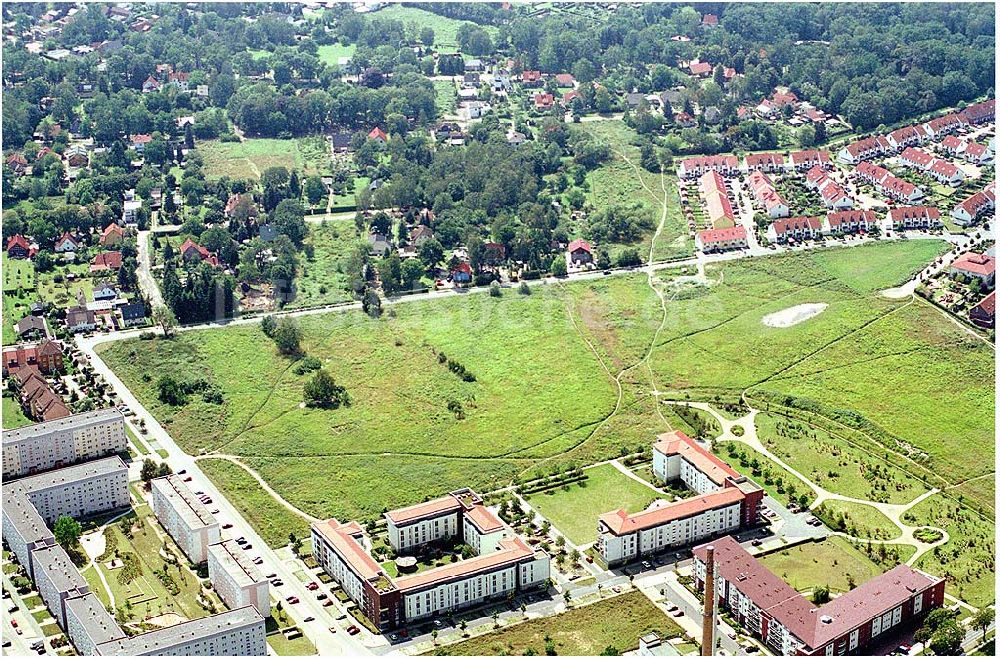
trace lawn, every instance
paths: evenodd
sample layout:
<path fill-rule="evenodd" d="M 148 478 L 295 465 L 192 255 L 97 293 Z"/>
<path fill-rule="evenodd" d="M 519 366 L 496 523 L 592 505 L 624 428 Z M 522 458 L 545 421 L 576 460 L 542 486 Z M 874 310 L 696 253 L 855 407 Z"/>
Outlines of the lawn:
<path fill-rule="evenodd" d="M 87 302 L 92 301 L 93 285 L 95 280 L 91 279 L 88 262 L 56 266 L 52 271 L 37 274 L 37 293 L 42 300 L 50 302 L 61 308 L 67 308 L 78 304 L 78 298 L 81 292 Z M 72 274 L 73 280 L 69 280 Z"/>
<path fill-rule="evenodd" d="M 21 289 L 29 290 L 34 289 L 35 283 L 35 271 L 33 261 L 26 259 L 9 259 L 5 251 L 2 256 L 3 276 L 2 274 L 3 288 L 4 292 Z"/>
<path fill-rule="evenodd" d="M 952 595 L 968 602 L 974 606 L 981 607 L 995 601 L 996 556 L 995 543 L 995 527 L 992 517 L 983 516 L 958 502 L 941 494 L 936 494 L 923 501 L 904 515 L 903 522 L 915 525 L 929 525 L 945 529 L 949 535 L 950 541 L 919 558 L 915 567 L 946 578 L 946 590 Z"/>
<path fill-rule="evenodd" d="M 799 505 L 811 503 L 815 497 L 814 491 L 803 481 L 752 448 L 737 441 L 727 441 L 720 444 L 719 457 L 736 470 L 750 477 L 763 488 L 772 497 L 786 504 L 793 502 Z M 800 498 L 805 495 L 805 502 Z"/>
<path fill-rule="evenodd" d="M 597 515 L 622 507 L 629 513 L 642 511 L 654 500 L 661 497 L 656 491 L 623 474 L 612 465 L 607 464 L 585 470 L 587 477 L 584 481 L 568 485 L 568 489 L 559 488 L 527 496 L 527 501 L 576 545 L 584 545 L 596 541 Z"/>
<path fill-rule="evenodd" d="M 118 554 L 125 560 L 126 555 L 132 556 L 138 569 L 134 571 L 127 567 L 108 570 L 102 561 L 95 567 L 102 572 L 113 593 L 117 607 L 125 610 L 126 617 L 133 621 L 170 612 L 192 619 L 210 615 L 198 601 L 200 583 L 197 578 L 187 567 L 182 553 L 171 540 L 165 540 L 176 556 L 182 556 L 183 565 L 170 564 L 160 554 L 166 535 L 162 528 L 154 530 L 157 523 L 148 505 L 139 505 L 128 518 L 135 520 L 131 538 L 126 538 L 118 521 L 107 528 L 115 540 Z M 91 568 L 83 574 L 103 602 L 109 601 L 104 587 L 96 573 Z M 131 580 L 121 578 L 127 574 L 135 575 Z M 168 578 L 165 582 L 160 575 L 165 572 Z"/>
<path fill-rule="evenodd" d="M 815 515 L 824 521 L 827 525 L 836 530 L 844 532 L 854 537 L 886 540 L 897 539 L 901 533 L 898 527 L 882 513 L 873 507 L 865 504 L 836 500 L 830 500 L 822 503 L 814 509 Z"/>
<path fill-rule="evenodd" d="M 267 642 L 278 656 L 308 656 L 317 654 L 315 646 L 307 637 L 303 635 L 291 640 L 286 639 L 280 632 L 267 637 Z"/>
<path fill-rule="evenodd" d="M 347 271 L 348 258 L 359 238 L 353 219 L 345 220 L 329 220 L 322 223 L 312 223 L 305 243 L 314 245 L 313 259 L 302 257 L 295 283 L 296 295 L 293 301 L 286 305 L 289 308 L 305 307 L 342 302 L 352 299 Z"/>
<path fill-rule="evenodd" d="M 639 149 L 632 144 L 638 135 L 621 120 L 608 120 L 573 125 L 571 130 L 585 132 L 598 142 L 608 145 L 612 154 L 612 158 L 586 175 L 587 201 L 595 209 L 602 209 L 615 205 L 640 203 L 651 226 L 640 241 L 632 244 L 606 244 L 612 258 L 625 247 L 637 248 L 643 260 L 648 258 L 653 235 L 662 215 L 664 200 L 667 204 L 667 215 L 663 230 L 653 251 L 655 261 L 692 255 L 693 243 L 689 237 L 686 221 L 681 213 L 675 178 L 669 175 L 663 177 L 664 194 L 660 176 L 639 167 L 640 158 Z"/>
<path fill-rule="evenodd" d="M 198 150 L 204 159 L 206 176 L 212 178 L 221 177 L 259 179 L 262 172 L 268 168 L 282 166 L 289 170 L 295 169 L 300 172 L 300 177 L 328 173 L 330 169 L 329 151 L 326 140 L 321 136 L 293 139 L 276 139 L 254 138 L 241 142 L 199 141 Z"/>
<path fill-rule="evenodd" d="M 454 19 L 413 7 L 400 4 L 389 4 L 370 16 L 379 19 L 402 21 L 412 33 L 419 34 L 419 30 L 425 27 L 431 27 L 434 31 L 434 47 L 441 52 L 456 52 L 458 48 L 457 32 L 464 21 Z M 483 24 L 482 29 L 488 33 L 495 42 L 497 36 L 497 27 Z"/>
<path fill-rule="evenodd" d="M 818 485 L 832 492 L 860 499 L 902 504 L 911 501 L 929 489 L 921 482 L 903 470 L 886 463 L 884 459 L 808 423 L 774 414 L 760 413 L 755 418 L 758 437 L 771 452 Z"/>
<path fill-rule="evenodd" d="M 2 425 L 4 429 L 13 429 L 25 426 L 35 423 L 25 416 L 19 402 L 5 393 L 2 399 Z"/>
<path fill-rule="evenodd" d="M 546 639 L 550 638 L 555 650 L 554 654 L 569 656 L 601 655 L 608 648 L 616 648 L 615 654 L 637 648 L 639 637 L 654 630 L 663 638 L 673 638 L 684 634 L 679 626 L 664 613 L 656 607 L 641 592 L 633 591 L 626 594 L 567 611 L 558 615 L 525 622 L 435 650 L 434 654 L 479 656 L 488 655 L 518 655 L 533 654 L 546 655 Z"/>
<path fill-rule="evenodd" d="M 285 546 L 289 540 L 289 533 L 295 533 L 298 538 L 308 537 L 310 532 L 308 521 L 292 512 L 277 502 L 241 467 L 226 460 L 217 459 L 199 460 L 199 466 L 212 480 L 216 485 L 226 492 L 228 498 L 252 524 L 264 540 L 272 547 Z"/>
<path fill-rule="evenodd" d="M 30 304 L 38 298 L 34 291 L 21 289 L 14 291 L 3 291 L 3 316 L 2 339 L 3 345 L 11 345 L 17 343 L 18 339 L 13 326 L 22 318 L 29 313 Z"/>
<path fill-rule="evenodd" d="M 844 538 L 831 537 L 822 541 L 802 544 L 775 552 L 762 557 L 761 562 L 770 570 L 800 592 L 820 586 L 828 586 L 832 592 L 845 592 L 879 574 L 883 571 L 865 555 Z"/>
<path fill-rule="evenodd" d="M 356 49 L 356 44 L 328 44 L 317 46 L 317 57 L 323 63 L 330 66 L 337 67 L 339 59 L 343 57 L 352 57 Z"/>
<path fill-rule="evenodd" d="M 455 83 L 449 80 L 434 80 L 433 84 L 435 92 L 436 105 L 440 115 L 455 114 L 457 103 L 457 89 Z"/>

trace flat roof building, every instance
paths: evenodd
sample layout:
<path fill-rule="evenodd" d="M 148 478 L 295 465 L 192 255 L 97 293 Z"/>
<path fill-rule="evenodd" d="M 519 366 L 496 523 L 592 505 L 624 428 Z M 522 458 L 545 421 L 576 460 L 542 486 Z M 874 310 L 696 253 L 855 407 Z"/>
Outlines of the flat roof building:
<path fill-rule="evenodd" d="M 208 546 L 208 562 L 209 578 L 215 591 L 230 608 L 234 609 L 252 605 L 262 617 L 270 616 L 269 583 L 261 571 L 235 541 L 227 540 Z"/>
<path fill-rule="evenodd" d="M 218 522 L 205 506 L 193 493 L 178 475 L 171 475 L 154 479 L 150 482 L 153 510 L 158 520 L 176 542 L 191 562 L 198 564 L 206 561 L 208 557 L 208 546 L 221 541 L 220 528 Z"/>
<path fill-rule="evenodd" d="M 8 430 L 3 433 L 3 477 L 7 479 L 110 455 L 125 451 L 127 446 L 123 414 L 113 407 L 69 416 L 16 429 Z"/>
<path fill-rule="evenodd" d="M 96 645 L 96 654 L 106 656 L 116 655 L 121 656 L 262 656 L 267 654 L 265 621 L 253 606 L 247 606 L 211 616 L 187 621 L 179 624 L 131 637 L 104 642 Z"/>
<path fill-rule="evenodd" d="M 126 638 L 126 635 L 115 619 L 107 610 L 95 594 L 89 592 L 84 594 L 69 598 L 65 602 L 65 615 L 66 621 L 63 628 L 81 656 L 97 655 L 97 645 Z"/>

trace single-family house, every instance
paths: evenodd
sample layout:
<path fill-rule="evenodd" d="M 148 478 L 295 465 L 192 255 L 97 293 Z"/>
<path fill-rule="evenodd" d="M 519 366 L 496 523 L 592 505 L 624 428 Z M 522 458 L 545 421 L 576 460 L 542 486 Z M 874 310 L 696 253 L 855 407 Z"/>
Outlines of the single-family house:
<path fill-rule="evenodd" d="M 89 163 L 89 155 L 86 148 L 82 145 L 76 144 L 67 148 L 64 154 L 67 164 L 72 167 L 86 167 Z"/>
<path fill-rule="evenodd" d="M 120 312 L 124 326 L 129 327 L 144 324 L 146 320 L 146 310 L 145 305 L 141 302 L 131 302 L 120 307 Z"/>
<path fill-rule="evenodd" d="M 216 267 L 219 265 L 217 257 L 206 248 L 193 241 L 191 238 L 187 238 L 181 246 L 179 250 L 180 257 L 186 262 L 200 261 L 207 262 Z"/>
<path fill-rule="evenodd" d="M 527 70 L 522 72 L 520 78 L 522 85 L 529 87 L 534 87 L 542 85 L 542 75 L 540 71 L 536 70 Z"/>
<path fill-rule="evenodd" d="M 72 333 L 90 331 L 96 328 L 96 314 L 84 306 L 75 306 L 67 309 L 65 319 L 67 327 Z"/>
<path fill-rule="evenodd" d="M 79 248 L 80 242 L 76 237 L 67 231 L 57 238 L 54 244 L 54 251 L 58 253 L 67 253 L 74 252 Z"/>
<path fill-rule="evenodd" d="M 346 153 L 350 151 L 352 142 L 353 134 L 349 132 L 340 131 L 331 134 L 330 138 L 333 151 L 337 153 Z"/>
<path fill-rule="evenodd" d="M 152 141 L 152 136 L 149 134 L 135 134 L 130 137 L 130 143 L 132 148 L 139 154 L 143 153 L 146 145 Z"/>
<path fill-rule="evenodd" d="M 982 190 L 975 193 L 955 206 L 951 214 L 957 225 L 968 226 L 981 217 L 995 210 L 995 184 L 991 183 Z"/>
<path fill-rule="evenodd" d="M 23 154 L 17 153 L 13 153 L 7 157 L 6 162 L 7 166 L 11 168 L 16 175 L 23 175 L 26 171 L 28 163 Z"/>
<path fill-rule="evenodd" d="M 7 240 L 6 251 L 9 258 L 20 259 L 27 259 L 33 257 L 36 251 L 22 234 L 16 234 Z"/>
<path fill-rule="evenodd" d="M 368 134 L 368 139 L 374 139 L 380 141 L 384 143 L 388 141 L 388 134 L 379 127 L 374 127 Z"/>
<path fill-rule="evenodd" d="M 554 96 L 550 93 L 536 93 L 533 97 L 534 106 L 536 110 L 546 110 L 551 109 L 554 103 Z"/>
<path fill-rule="evenodd" d="M 456 284 L 467 284 L 471 282 L 473 277 L 472 269 L 469 263 L 465 262 L 461 262 L 451 271 L 452 281 Z"/>
<path fill-rule="evenodd" d="M 419 247 L 434 237 L 434 231 L 428 226 L 421 224 L 414 228 L 410 233 L 410 242 L 417 247 Z"/>
<path fill-rule="evenodd" d="M 89 269 L 91 273 L 96 273 L 111 270 L 117 271 L 122 266 L 122 255 L 120 251 L 110 251 L 96 254 L 93 258 Z"/>
<path fill-rule="evenodd" d="M 142 93 L 149 93 L 157 91 L 161 88 L 160 82 L 154 77 L 151 75 L 142 83 Z"/>
<path fill-rule="evenodd" d="M 124 233 L 121 227 L 116 223 L 113 222 L 104 228 L 99 239 L 100 245 L 107 247 L 119 245 L 122 243 L 124 237 Z"/>
<path fill-rule="evenodd" d="M 116 286 L 109 281 L 94 283 L 93 292 L 93 297 L 94 301 L 107 301 L 116 299 L 118 296 L 118 291 Z"/>
<path fill-rule="evenodd" d="M 19 338 L 23 339 L 40 338 L 45 338 L 49 335 L 45 319 L 41 316 L 28 315 L 23 318 L 14 325 L 15 332 Z"/>
<path fill-rule="evenodd" d="M 964 276 L 970 279 L 977 279 L 992 287 L 995 282 L 995 259 L 988 255 L 975 252 L 966 252 L 957 258 L 949 267 L 949 274 L 953 276 Z"/>
<path fill-rule="evenodd" d="M 172 85 L 183 91 L 187 91 L 189 87 L 189 80 L 190 74 L 187 72 L 173 72 L 168 74 L 168 84 Z"/>
<path fill-rule="evenodd" d="M 571 263 L 578 265 L 587 265 L 593 263 L 593 255 L 592 248 L 588 241 L 581 239 L 575 239 L 569 243 L 567 250 Z"/>
<path fill-rule="evenodd" d="M 969 318 L 972 323 L 980 327 L 991 329 L 995 326 L 995 291 L 991 291 L 985 298 L 969 311 Z"/>

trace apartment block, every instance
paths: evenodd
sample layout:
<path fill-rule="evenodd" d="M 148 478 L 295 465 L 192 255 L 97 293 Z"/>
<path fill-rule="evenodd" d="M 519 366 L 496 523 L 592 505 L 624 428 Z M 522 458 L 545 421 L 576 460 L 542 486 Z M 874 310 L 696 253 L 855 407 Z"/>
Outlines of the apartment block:
<path fill-rule="evenodd" d="M 228 540 L 208 546 L 208 564 L 209 578 L 216 592 L 231 610 L 252 605 L 262 617 L 270 616 L 269 583 L 257 565 L 256 566 L 234 540 Z"/>
<path fill-rule="evenodd" d="M 614 565 L 630 561 L 674 547 L 685 546 L 704 539 L 755 525 L 759 518 L 758 510 L 764 491 L 680 431 L 660 435 L 653 447 L 653 473 L 663 481 L 681 480 L 696 496 L 673 502 L 658 499 L 644 511 L 629 514 L 623 508 L 600 515 L 598 519 L 598 539 L 595 547 L 607 564 Z"/>
<path fill-rule="evenodd" d="M 267 655 L 265 624 L 264 619 L 253 606 L 247 606 L 211 616 L 187 621 L 183 623 L 133 636 L 107 641 L 96 645 L 95 654 L 105 656 L 261 656 Z"/>
<path fill-rule="evenodd" d="M 404 623 L 506 596 L 511 592 L 540 587 L 549 579 L 549 556 L 529 546 L 505 524 L 484 506 L 478 494 L 466 488 L 452 492 L 441 498 L 386 513 L 390 543 L 402 553 L 418 552 L 425 545 L 452 539 L 463 542 L 475 550 L 475 556 L 416 574 L 391 577 L 370 555 L 371 544 L 360 525 L 355 522 L 342 523 L 334 519 L 313 523 L 312 530 L 314 555 L 330 576 L 334 578 L 368 618 L 381 629 L 389 629 Z"/>
<path fill-rule="evenodd" d="M 69 416 L 3 432 L 3 478 L 8 479 L 70 465 L 78 462 L 112 455 L 127 450 L 124 416 L 113 407 Z"/>
<path fill-rule="evenodd" d="M 150 482 L 154 514 L 192 563 L 198 564 L 206 561 L 208 557 L 208 545 L 220 542 L 221 538 L 219 524 L 215 518 L 187 486 L 179 475 L 171 475 L 155 479 Z"/>
<path fill-rule="evenodd" d="M 705 589 L 707 546 L 714 547 L 715 590 L 719 606 L 728 612 L 747 633 L 761 640 L 772 653 L 781 655 L 820 656 L 855 654 L 864 655 L 873 643 L 878 642 L 909 621 L 920 618 L 943 603 L 945 581 L 902 564 L 821 606 L 814 604 L 769 570 L 728 535 L 694 549 L 694 578 L 699 591 Z"/>

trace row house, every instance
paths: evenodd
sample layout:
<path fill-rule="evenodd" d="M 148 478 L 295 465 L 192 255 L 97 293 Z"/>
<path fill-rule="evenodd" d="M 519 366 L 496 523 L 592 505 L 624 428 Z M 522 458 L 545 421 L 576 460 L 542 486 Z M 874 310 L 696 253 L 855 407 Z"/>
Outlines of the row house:
<path fill-rule="evenodd" d="M 923 125 L 930 135 L 935 138 L 955 132 L 959 128 L 968 124 L 967 120 L 957 113 L 952 113 L 930 120 Z"/>
<path fill-rule="evenodd" d="M 951 214 L 957 224 L 964 226 L 970 225 L 982 216 L 986 215 L 995 210 L 995 182 L 991 182 L 981 191 L 977 192 L 955 206 Z"/>
<path fill-rule="evenodd" d="M 724 229 L 711 229 L 699 231 L 696 235 L 696 246 L 698 250 L 706 253 L 748 248 L 747 233 L 742 225 Z"/>
<path fill-rule="evenodd" d="M 939 159 L 935 159 L 925 172 L 940 183 L 955 187 L 960 186 L 966 175 L 963 170 L 947 160 Z"/>
<path fill-rule="evenodd" d="M 892 646 L 889 640 L 895 630 L 916 628 L 920 619 L 944 603 L 944 580 L 905 565 L 900 565 L 819 606 L 807 599 L 748 552 L 731 535 L 695 548 L 693 574 L 698 591 L 704 591 L 710 550 L 715 578 L 715 592 L 719 608 L 729 613 L 738 625 L 750 635 L 760 640 L 772 654 L 790 656 L 877 655 L 877 646 Z"/>
<path fill-rule="evenodd" d="M 835 210 L 850 209 L 853 205 L 853 201 L 843 188 L 818 166 L 807 171 L 806 182 L 807 187 L 818 192 L 826 208 Z"/>
<path fill-rule="evenodd" d="M 922 189 L 904 180 L 900 179 L 883 167 L 866 162 L 861 162 L 854 171 L 858 178 L 871 184 L 881 193 L 899 202 L 912 203 L 921 199 L 924 195 Z"/>
<path fill-rule="evenodd" d="M 940 214 L 937 208 L 930 206 L 903 206 L 890 209 L 886 219 L 894 230 L 929 229 L 941 227 Z"/>
<path fill-rule="evenodd" d="M 877 226 L 877 218 L 875 212 L 870 210 L 850 210 L 848 211 L 832 212 L 827 214 L 823 226 L 823 233 L 829 235 L 837 235 L 861 233 L 866 233 Z"/>
<path fill-rule="evenodd" d="M 912 147 L 906 147 L 899 156 L 901 162 L 905 165 L 912 168 L 920 170 L 927 170 L 935 159 L 933 155 L 921 149 Z"/>
<path fill-rule="evenodd" d="M 814 167 L 828 170 L 832 168 L 829 152 L 824 150 L 801 150 L 790 153 L 790 169 L 801 172 L 810 170 Z"/>
<path fill-rule="evenodd" d="M 948 135 L 938 144 L 938 149 L 948 155 L 953 156 L 957 156 L 966 148 L 966 142 L 955 135 Z"/>
<path fill-rule="evenodd" d="M 964 143 L 964 147 L 961 153 L 961 157 L 968 162 L 979 165 L 989 162 L 993 159 L 993 153 L 988 147 L 976 142 L 970 141 Z"/>
<path fill-rule="evenodd" d="M 702 156 L 683 159 L 678 169 L 678 176 L 686 180 L 700 176 L 708 171 L 714 171 L 726 176 L 737 176 L 740 170 L 739 160 L 736 156 L 726 155 L 716 155 L 714 156 Z"/>
<path fill-rule="evenodd" d="M 790 209 L 787 203 L 777 191 L 769 177 L 759 171 L 752 171 L 748 179 L 748 183 L 755 197 L 763 206 L 769 217 L 773 219 L 790 216 Z"/>
<path fill-rule="evenodd" d="M 906 147 L 924 144 L 930 137 L 928 130 L 922 125 L 913 125 L 897 129 L 889 133 L 886 138 L 890 145 L 897 150 Z"/>
<path fill-rule="evenodd" d="M 36 345 L 29 345 L 7 346 L 3 347 L 2 374 L 5 378 L 17 372 L 23 368 L 37 368 L 41 373 L 50 375 L 62 372 L 64 367 L 64 358 L 61 346 L 57 341 L 46 340 Z"/>
<path fill-rule="evenodd" d="M 777 220 L 769 225 L 767 232 L 767 238 L 772 243 L 784 243 L 790 240 L 800 241 L 820 238 L 822 234 L 823 224 L 820 218 L 801 216 L 787 219 Z"/>
<path fill-rule="evenodd" d="M 846 146 L 838 153 L 837 158 L 840 162 L 847 164 L 854 164 L 880 156 L 884 155 L 894 149 L 885 136 L 875 136 L 856 141 Z"/>
<path fill-rule="evenodd" d="M 733 227 L 736 223 L 734 210 L 728 195 L 726 182 L 717 171 L 707 171 L 699 179 L 699 191 L 703 199 L 706 213 L 708 217 L 711 228 L 717 229 Z"/>
<path fill-rule="evenodd" d="M 976 125 L 989 122 L 995 120 L 995 99 L 990 99 L 986 101 L 970 105 L 961 111 L 959 114 L 969 125 Z"/>
<path fill-rule="evenodd" d="M 767 173 L 781 172 L 785 170 L 785 163 L 784 156 L 780 153 L 758 153 L 754 154 L 748 154 L 745 159 L 746 167 L 746 171 L 757 171 Z"/>

